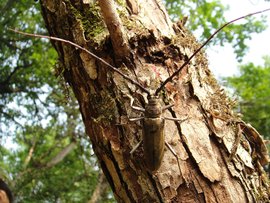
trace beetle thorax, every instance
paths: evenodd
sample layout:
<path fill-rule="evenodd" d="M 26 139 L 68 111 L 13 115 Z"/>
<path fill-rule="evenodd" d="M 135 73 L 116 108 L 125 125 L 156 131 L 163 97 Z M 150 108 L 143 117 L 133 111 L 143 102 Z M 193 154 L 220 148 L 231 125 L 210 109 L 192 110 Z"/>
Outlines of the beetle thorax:
<path fill-rule="evenodd" d="M 150 118 L 157 118 L 161 116 L 162 110 L 160 100 L 157 96 L 154 96 L 150 95 L 149 97 L 148 95 L 148 104 L 146 104 L 145 109 L 145 117 Z"/>

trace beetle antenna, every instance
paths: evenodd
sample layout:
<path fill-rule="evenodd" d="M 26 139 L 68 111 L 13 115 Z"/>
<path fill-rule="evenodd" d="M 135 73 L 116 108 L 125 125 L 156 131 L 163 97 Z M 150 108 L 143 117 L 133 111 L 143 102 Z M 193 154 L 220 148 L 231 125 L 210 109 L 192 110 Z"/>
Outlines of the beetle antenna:
<path fill-rule="evenodd" d="M 27 36 L 39 38 L 44 38 L 56 41 L 64 42 L 84 51 L 99 61 L 106 65 L 114 71 L 121 75 L 122 77 L 138 87 L 143 91 L 150 95 L 150 92 L 138 82 L 132 79 L 123 73 L 115 67 L 110 64 L 103 59 L 99 57 L 85 48 L 71 41 L 56 37 L 44 35 L 28 33 L 13 29 L 9 28 L 8 29 L 16 33 L 18 33 Z"/>
<path fill-rule="evenodd" d="M 237 21 L 253 15 L 259 14 L 270 10 L 270 8 L 267 9 L 245 15 L 230 21 L 226 23 L 214 32 L 199 48 L 185 61 L 183 65 L 182 65 L 169 77 L 165 80 L 155 92 L 155 95 L 159 95 L 158 94 L 168 82 L 169 82 L 185 67 L 193 58 L 205 45 L 207 45 L 212 38 L 225 27 Z"/>

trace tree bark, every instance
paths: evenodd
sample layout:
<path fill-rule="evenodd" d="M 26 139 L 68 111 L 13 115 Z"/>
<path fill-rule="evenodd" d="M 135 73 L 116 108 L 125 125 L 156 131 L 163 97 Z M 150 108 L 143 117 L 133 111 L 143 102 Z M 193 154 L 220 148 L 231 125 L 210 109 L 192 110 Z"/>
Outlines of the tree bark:
<path fill-rule="evenodd" d="M 61 62 L 64 67 L 63 75 L 72 88 L 79 103 L 87 134 L 91 139 L 93 147 L 101 166 L 118 202 L 240 202 L 268 202 L 270 195 L 268 181 L 262 166 L 268 163 L 267 150 L 261 137 L 257 131 L 239 119 L 231 110 L 233 105 L 219 85 L 208 68 L 207 60 L 204 53 L 200 52 L 164 89 L 160 96 L 164 104 L 174 103 L 174 107 L 164 113 L 164 116 L 186 119 L 182 122 L 165 121 L 165 138 L 177 155 L 176 158 L 170 150 L 166 149 L 164 155 L 161 166 L 156 172 L 152 173 L 146 171 L 142 147 L 138 148 L 133 155 L 129 154 L 132 149 L 142 138 L 142 123 L 129 121 L 127 117 L 139 117 L 140 115 L 132 109 L 127 95 L 134 97 L 136 106 L 144 106 L 145 93 L 105 65 L 84 52 L 69 45 L 53 42 Z M 179 67 L 199 46 L 195 39 L 184 27 L 181 23 L 173 24 L 163 6 L 158 0 L 138 1 L 140 0 L 110 1 L 113 5 L 105 7 L 100 10 L 99 6 L 91 1 L 41 0 L 41 6 L 46 25 L 51 36 L 57 36 L 74 42 L 96 54 L 151 91 L 156 90 L 161 83 Z M 106 11 L 109 7 L 113 15 L 109 15 Z M 108 14 L 104 19 L 102 13 Z"/>

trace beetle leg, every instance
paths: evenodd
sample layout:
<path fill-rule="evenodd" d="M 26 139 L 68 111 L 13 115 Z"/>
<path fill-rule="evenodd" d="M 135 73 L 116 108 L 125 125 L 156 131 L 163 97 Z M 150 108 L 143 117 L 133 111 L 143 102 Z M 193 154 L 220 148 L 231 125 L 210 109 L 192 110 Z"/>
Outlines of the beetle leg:
<path fill-rule="evenodd" d="M 144 119 L 144 117 L 140 117 L 136 118 L 129 118 L 129 121 L 138 121 Z"/>
<path fill-rule="evenodd" d="M 181 119 L 169 117 L 163 117 L 164 119 L 174 121 L 180 121 L 180 123 L 181 123 L 187 120 L 189 118 Z"/>
<path fill-rule="evenodd" d="M 130 154 L 133 154 L 138 147 L 142 144 L 142 139 L 130 152 Z"/>
<path fill-rule="evenodd" d="M 173 105 L 174 107 L 174 104 L 170 104 L 168 105 L 167 105 L 163 107 L 162 108 L 162 112 L 163 112 L 168 109 L 172 107 Z"/>
<path fill-rule="evenodd" d="M 145 112 L 145 109 L 141 107 L 138 107 L 133 105 L 134 101 L 134 98 L 131 96 L 127 94 L 126 96 L 130 99 L 130 105 L 132 109 L 142 112 Z"/>
<path fill-rule="evenodd" d="M 181 173 L 180 163 L 179 162 L 179 158 L 175 151 L 173 149 L 167 141 L 165 141 L 165 144 L 166 146 L 171 152 L 173 154 L 177 160 L 179 171 Z"/>
<path fill-rule="evenodd" d="M 162 117 L 166 120 L 177 121 L 183 121 L 181 119 L 169 117 Z"/>
<path fill-rule="evenodd" d="M 165 141 L 165 144 L 175 157 L 176 156 L 178 155 L 176 153 L 167 141 Z"/>

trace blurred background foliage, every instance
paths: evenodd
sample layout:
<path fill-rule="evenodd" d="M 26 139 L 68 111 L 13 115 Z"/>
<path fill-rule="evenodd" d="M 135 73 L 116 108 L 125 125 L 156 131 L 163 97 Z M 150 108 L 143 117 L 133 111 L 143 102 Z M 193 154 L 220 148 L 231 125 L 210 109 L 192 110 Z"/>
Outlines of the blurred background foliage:
<path fill-rule="evenodd" d="M 265 139 L 270 140 L 270 57 L 265 55 L 264 60 L 264 65 L 262 66 L 256 65 L 252 63 L 245 64 L 240 66 L 240 71 L 239 75 L 226 78 L 227 84 L 228 87 L 234 90 L 234 95 L 238 99 L 237 111 L 243 115 L 245 121 L 250 123 L 263 135 Z"/>
<path fill-rule="evenodd" d="M 166 6 L 172 19 L 176 21 L 179 19 L 188 18 L 186 25 L 191 31 L 198 33 L 197 36 L 199 41 L 203 42 L 210 37 L 213 32 L 219 28 L 225 23 L 234 19 L 225 19 L 224 14 L 229 9 L 229 5 L 223 5 L 220 0 L 214 0 L 210 1 L 202 0 L 198 1 L 194 0 L 166 0 Z M 266 19 L 263 15 L 260 20 L 256 20 L 257 15 L 252 17 L 249 17 L 242 21 L 238 22 L 226 27 L 220 32 L 211 41 L 208 45 L 218 45 L 222 46 L 226 43 L 229 43 L 233 46 L 237 61 L 241 61 L 248 49 L 246 42 L 251 39 L 251 33 L 259 33 L 266 29 L 267 26 Z"/>
<path fill-rule="evenodd" d="M 32 0 L 15 1 L 11 0 L 1 0 L 0 5 L 1 14 L 0 19 L 0 117 L 0 176 L 8 182 L 18 202 L 114 202 L 114 198 L 100 170 L 93 152 L 90 142 L 85 134 L 77 102 L 68 86 L 62 78 L 56 53 L 49 41 L 19 36 L 6 29 L 10 27 L 33 33 L 47 33 L 40 12 L 39 4 Z M 226 78 L 228 86 L 239 98 L 239 104 L 236 110 L 242 113 L 245 120 L 251 123 L 268 139 L 270 138 L 270 101 L 269 97 L 270 63 L 269 57 L 265 57 L 265 65 L 261 67 L 251 63 L 240 66 L 240 75 Z M 218 1 L 196 1 L 166 0 L 165 3 L 171 17 L 175 21 L 188 17 L 186 25 L 190 30 L 200 34 L 199 40 L 203 41 L 225 22 L 224 13 L 229 7 Z M 266 27 L 265 17 L 260 19 L 250 18 L 242 23 L 228 27 L 217 36 L 211 43 L 222 45 L 229 42 L 234 48 L 237 59 L 239 62 L 248 49 L 246 43 L 252 33 L 261 33 Z M 100 199 L 94 199 L 97 194 Z"/>

